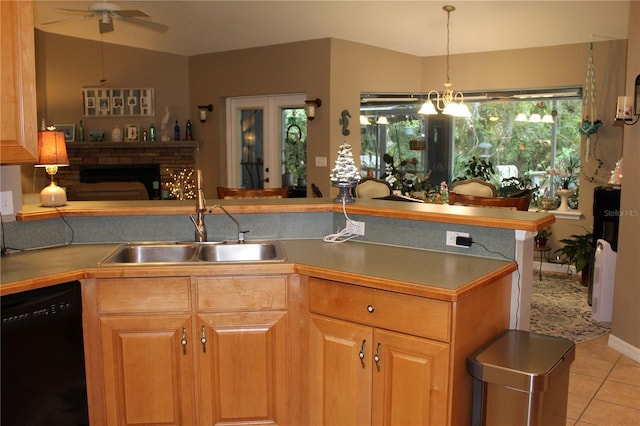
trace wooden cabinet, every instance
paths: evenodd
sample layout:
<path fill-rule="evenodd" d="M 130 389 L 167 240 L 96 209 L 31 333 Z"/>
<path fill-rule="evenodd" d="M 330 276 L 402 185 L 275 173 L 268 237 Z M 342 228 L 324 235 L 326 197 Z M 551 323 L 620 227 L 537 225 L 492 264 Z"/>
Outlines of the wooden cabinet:
<path fill-rule="evenodd" d="M 31 162 L 35 162 L 37 158 L 37 120 L 35 70 L 35 53 L 33 15 L 33 3 L 27 0 L 9 1 L 2 0 L 0 4 L 0 19 L 2 23 L 0 27 L 0 73 L 2 77 L 2 90 L 0 90 L 0 163 L 5 164 Z"/>
<path fill-rule="evenodd" d="M 100 353 L 102 362 L 105 424 L 110 425 L 193 425 L 196 419 L 195 400 L 194 348 L 190 296 L 190 282 L 188 277 L 133 279 L 100 279 L 97 284 L 97 306 L 99 314 Z"/>
<path fill-rule="evenodd" d="M 310 423 L 314 425 L 408 425 L 447 425 L 449 366 L 450 347 L 446 341 L 449 337 L 451 310 L 449 303 L 311 278 L 309 283 L 310 343 L 309 363 L 310 367 Z"/>
<path fill-rule="evenodd" d="M 288 364 L 287 313 L 286 309 L 287 281 L 285 276 L 234 278 L 236 277 L 196 278 L 197 308 L 196 329 L 199 333 L 199 346 L 198 351 L 200 374 L 201 425 L 238 425 L 242 424 L 261 425 L 286 425 Z"/>
<path fill-rule="evenodd" d="M 95 294 L 95 304 L 85 311 L 85 334 L 89 335 L 87 347 L 89 361 L 94 359 L 102 374 L 99 378 L 88 377 L 88 383 L 100 389 L 90 389 L 90 400 L 104 407 L 104 414 L 98 410 L 91 414 L 92 424 L 119 425 L 195 425 L 286 424 L 288 364 L 287 291 L 287 276 L 208 277 L 181 277 L 109 278 L 85 282 L 85 298 Z M 91 344 L 93 334 L 99 350 Z"/>
<path fill-rule="evenodd" d="M 194 368 L 193 346 L 189 340 L 191 334 L 191 315 L 134 315 L 101 318 L 102 349 L 105 399 L 107 424 L 133 425 L 137 424 L 158 425 L 195 425 Z"/>

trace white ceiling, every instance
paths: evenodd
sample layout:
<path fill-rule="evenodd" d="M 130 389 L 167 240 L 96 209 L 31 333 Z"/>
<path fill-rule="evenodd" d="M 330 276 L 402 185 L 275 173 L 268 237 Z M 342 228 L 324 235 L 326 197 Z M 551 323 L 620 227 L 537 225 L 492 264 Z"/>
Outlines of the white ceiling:
<path fill-rule="evenodd" d="M 486 1 L 480 0 L 458 1 L 449 0 L 379 1 L 358 0 L 332 1 L 207 0 L 193 1 L 127 1 L 110 1 L 124 9 L 141 9 L 153 20 L 171 26 L 167 33 L 159 33 L 119 21 L 114 21 L 115 31 L 102 35 L 105 42 L 181 54 L 186 56 L 330 37 L 347 40 L 420 56 L 442 55 L 446 53 L 446 13 L 441 9 L 444 4 L 453 4 L 457 9 L 451 14 L 450 35 L 450 54 L 569 44 L 627 38 L 629 1 L 606 0 L 602 1 Z M 34 21 L 37 28 L 48 32 L 101 41 L 97 17 L 43 26 L 44 22 L 82 16 L 57 10 L 63 8 L 87 10 L 92 1 L 70 1 L 36 0 L 34 4 Z"/>

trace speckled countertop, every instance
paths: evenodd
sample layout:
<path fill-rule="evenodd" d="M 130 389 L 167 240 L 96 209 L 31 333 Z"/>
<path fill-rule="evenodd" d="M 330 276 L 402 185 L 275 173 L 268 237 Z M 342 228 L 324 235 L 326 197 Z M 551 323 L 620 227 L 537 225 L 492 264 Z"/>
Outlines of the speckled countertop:
<path fill-rule="evenodd" d="M 0 295 L 8 294 L 84 278 L 107 276 L 195 275 L 218 274 L 267 273 L 298 273 L 378 288 L 450 300 L 455 300 L 474 288 L 511 273 L 517 267 L 513 261 L 470 256 L 434 251 L 358 242 L 336 243 L 326 243 L 318 239 L 282 240 L 286 258 L 284 262 L 272 264 L 229 264 L 193 266 L 169 266 L 149 267 L 140 265 L 119 267 L 99 267 L 98 263 L 119 245 L 117 244 L 80 244 L 54 248 L 47 248 L 10 254 L 1 258 L 0 267 Z"/>

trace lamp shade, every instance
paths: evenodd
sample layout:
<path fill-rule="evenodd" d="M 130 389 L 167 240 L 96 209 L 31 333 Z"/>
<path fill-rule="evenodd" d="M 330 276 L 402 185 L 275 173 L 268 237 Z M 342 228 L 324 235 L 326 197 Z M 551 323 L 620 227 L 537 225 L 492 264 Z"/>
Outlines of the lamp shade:
<path fill-rule="evenodd" d="M 37 166 L 69 166 L 69 161 L 66 148 L 65 135 L 63 131 L 39 131 L 38 136 L 38 162 Z"/>

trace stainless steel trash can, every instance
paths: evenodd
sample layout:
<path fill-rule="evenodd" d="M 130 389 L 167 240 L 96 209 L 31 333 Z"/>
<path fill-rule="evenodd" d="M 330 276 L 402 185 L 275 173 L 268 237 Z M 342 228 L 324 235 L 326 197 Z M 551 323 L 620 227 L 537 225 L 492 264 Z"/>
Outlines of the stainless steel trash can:
<path fill-rule="evenodd" d="M 569 374 L 569 368 L 575 357 L 575 345 L 571 340 L 517 330 L 508 330 L 472 355 L 467 360 L 467 368 L 473 379 L 473 399 L 472 426 L 515 426 L 519 425 L 534 426 L 565 426 L 566 420 Z"/>

